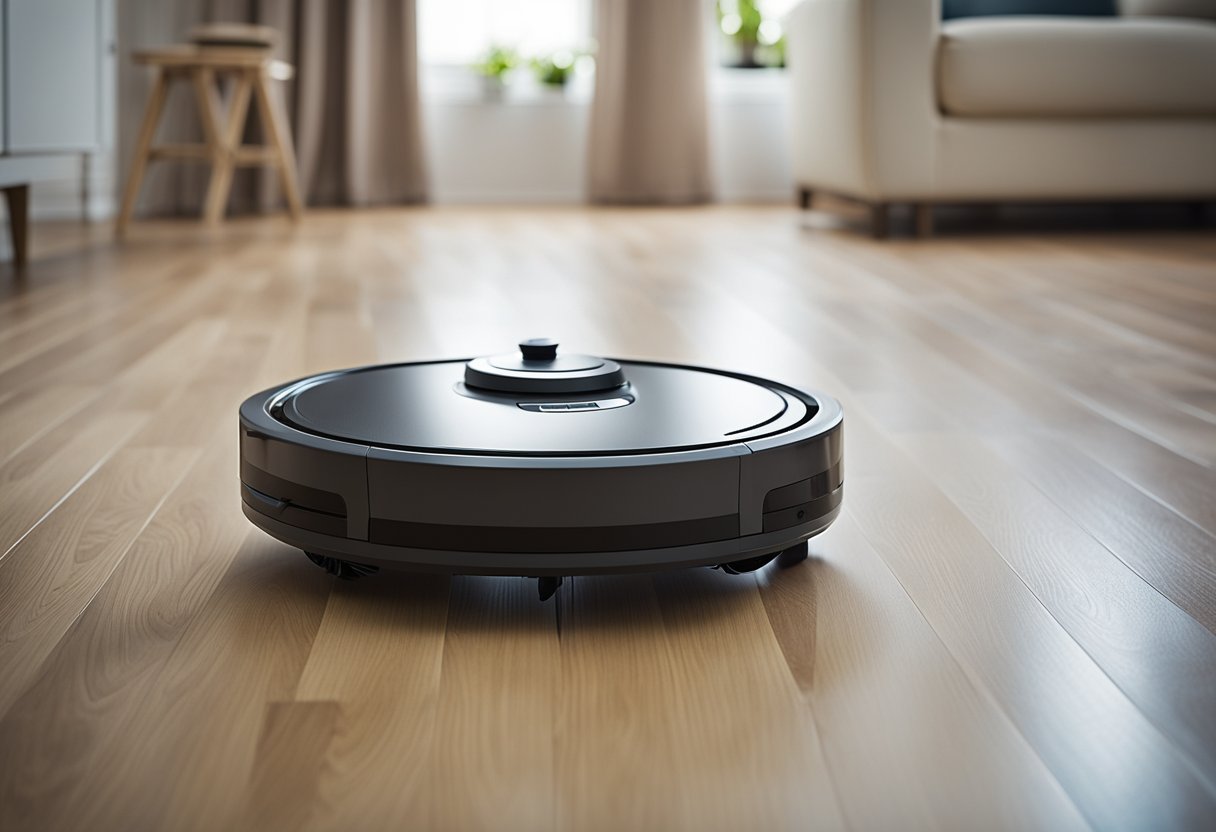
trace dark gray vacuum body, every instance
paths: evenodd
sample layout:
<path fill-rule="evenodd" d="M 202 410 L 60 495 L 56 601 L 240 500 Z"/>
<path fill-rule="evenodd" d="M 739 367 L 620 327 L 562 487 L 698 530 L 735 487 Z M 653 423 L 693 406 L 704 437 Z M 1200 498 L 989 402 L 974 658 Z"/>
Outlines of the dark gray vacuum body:
<path fill-rule="evenodd" d="M 485 358 L 375 366 L 321 374 L 262 392 L 246 400 L 240 408 L 240 474 L 244 513 L 254 524 L 344 578 L 391 567 L 452 573 L 541 576 L 541 596 L 551 594 L 559 576 L 708 565 L 738 572 L 756 569 L 784 552 L 787 560 L 805 556 L 805 540 L 827 528 L 841 510 L 842 482 L 842 409 L 831 397 L 744 375 L 695 367 L 557 353 L 555 342 L 538 339 L 521 343 L 519 352 Z"/>

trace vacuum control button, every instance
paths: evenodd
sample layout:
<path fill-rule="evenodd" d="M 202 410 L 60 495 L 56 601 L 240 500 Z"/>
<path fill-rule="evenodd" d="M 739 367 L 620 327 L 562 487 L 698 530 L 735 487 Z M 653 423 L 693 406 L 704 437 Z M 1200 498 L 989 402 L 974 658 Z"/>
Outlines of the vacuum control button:
<path fill-rule="evenodd" d="M 561 403 L 516 402 L 518 407 L 529 412 L 563 412 L 613 409 L 631 404 L 635 400 L 631 397 L 617 397 L 609 399 Z"/>

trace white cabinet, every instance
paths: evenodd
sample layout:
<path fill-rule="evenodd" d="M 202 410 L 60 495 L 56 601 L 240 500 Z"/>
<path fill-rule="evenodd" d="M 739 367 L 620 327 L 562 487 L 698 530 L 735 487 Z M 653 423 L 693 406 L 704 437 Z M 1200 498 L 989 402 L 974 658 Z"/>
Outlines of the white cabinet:
<path fill-rule="evenodd" d="M 98 0 L 7 0 L 5 59 L 5 88 L 7 135 L 5 150 L 10 153 L 83 152 L 97 149 L 99 139 L 100 22 Z"/>
<path fill-rule="evenodd" d="M 9 210 L 15 260 L 22 261 L 25 251 L 24 234 L 30 184 L 56 175 L 74 155 L 84 162 L 102 149 L 102 90 L 104 43 L 103 13 L 112 14 L 111 0 L 0 0 L 0 189 L 4 194 Z"/>
<path fill-rule="evenodd" d="M 7 145 L 7 110 L 5 93 L 7 78 L 6 66 L 7 60 L 6 39 L 6 14 L 0 14 L 0 154 L 5 152 Z M 4 12 L 4 3 L 0 0 L 0 12 Z"/>

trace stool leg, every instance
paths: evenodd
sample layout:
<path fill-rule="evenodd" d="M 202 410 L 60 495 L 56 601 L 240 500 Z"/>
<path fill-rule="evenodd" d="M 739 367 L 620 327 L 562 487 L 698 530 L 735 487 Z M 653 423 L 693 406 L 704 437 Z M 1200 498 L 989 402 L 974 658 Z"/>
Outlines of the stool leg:
<path fill-rule="evenodd" d="M 252 86 L 252 80 L 248 72 L 241 71 L 236 76 L 222 134 L 220 138 L 221 148 L 213 162 L 213 168 L 204 209 L 204 217 L 208 223 L 216 223 L 222 217 L 232 183 L 236 152 L 240 145 L 249 105 Z M 213 84 L 208 84 L 208 106 L 218 109 Z"/>
<path fill-rule="evenodd" d="M 231 183 L 230 169 L 231 157 L 224 145 L 224 133 L 220 125 L 220 106 L 217 100 L 214 70 L 209 67 L 197 67 L 191 73 L 194 89 L 211 166 L 211 173 L 206 197 L 204 203 L 204 218 L 207 223 L 214 224 L 221 218 L 227 197 L 225 182 Z M 229 170 L 229 175 L 225 176 L 225 170 Z"/>
<path fill-rule="evenodd" d="M 169 80 L 167 73 L 163 70 L 158 70 L 137 139 L 131 166 L 125 186 L 115 230 L 117 237 L 121 238 L 125 233 L 133 214 L 139 191 L 149 158 L 149 153 L 167 96 Z"/>
<path fill-rule="evenodd" d="M 269 94 L 267 73 L 263 69 L 257 75 L 254 85 L 260 117 L 269 142 L 275 153 L 277 166 L 280 172 L 284 191 L 292 219 L 298 221 L 302 214 L 303 209 L 298 184 L 296 164 L 289 131 L 279 117 Z"/>

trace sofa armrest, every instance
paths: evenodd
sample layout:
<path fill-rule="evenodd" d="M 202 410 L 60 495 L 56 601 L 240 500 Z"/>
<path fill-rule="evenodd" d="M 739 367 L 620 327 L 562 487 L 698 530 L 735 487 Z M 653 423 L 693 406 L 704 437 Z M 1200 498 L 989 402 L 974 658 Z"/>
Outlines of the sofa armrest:
<path fill-rule="evenodd" d="M 935 89 L 935 59 L 940 27 L 940 0 L 804 0 L 786 18 L 787 56 L 790 90 L 791 153 L 798 186 L 828 190 L 876 201 L 931 195 L 935 179 L 936 133 L 939 117 Z"/>

